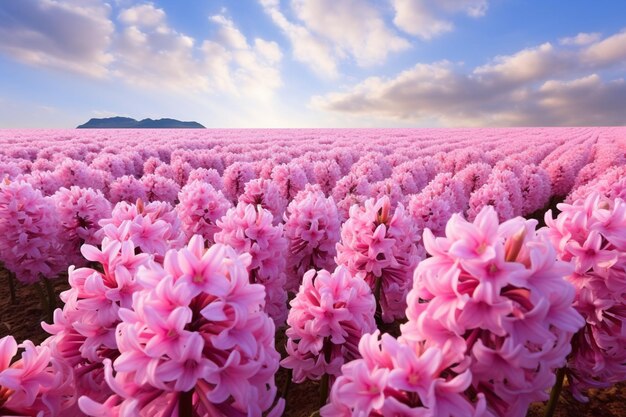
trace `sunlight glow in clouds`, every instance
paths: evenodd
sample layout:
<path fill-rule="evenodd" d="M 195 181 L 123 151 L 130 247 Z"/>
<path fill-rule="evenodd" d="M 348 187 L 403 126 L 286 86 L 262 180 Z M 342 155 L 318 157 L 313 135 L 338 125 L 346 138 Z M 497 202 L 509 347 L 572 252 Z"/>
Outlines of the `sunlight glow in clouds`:
<path fill-rule="evenodd" d="M 173 108 L 210 126 L 388 126 L 433 125 L 438 126 L 601 125 L 626 123 L 626 28 L 614 25 L 610 32 L 603 25 L 626 10 L 626 4 L 613 7 L 620 10 L 588 10 L 604 24 L 594 26 L 591 19 L 566 21 L 563 28 L 540 32 L 525 28 L 535 22 L 512 16 L 506 24 L 513 35 L 499 28 L 502 37 L 510 36 L 511 43 L 476 43 L 467 39 L 490 39 L 490 32 L 515 4 L 511 1 L 463 0 L 251 0 L 244 5 L 226 0 L 177 2 L 166 0 L 22 0 L 0 2 L 0 76 L 14 72 L 21 65 L 29 69 L 16 81 L 0 81 L 0 108 L 11 114 L 11 125 L 27 119 L 29 106 L 42 122 L 57 116 L 77 122 L 97 114 L 118 112 L 138 107 L 155 116 L 170 116 Z M 521 42 L 513 36 L 527 31 L 533 42 Z M 537 24 L 541 24 L 542 5 L 534 5 Z M 74 95 L 76 103 L 69 106 L 67 94 Z M 582 7 L 573 0 L 566 7 Z M 0 128 L 9 119 L 0 117 Z M 472 65 L 463 64 L 470 57 Z"/>

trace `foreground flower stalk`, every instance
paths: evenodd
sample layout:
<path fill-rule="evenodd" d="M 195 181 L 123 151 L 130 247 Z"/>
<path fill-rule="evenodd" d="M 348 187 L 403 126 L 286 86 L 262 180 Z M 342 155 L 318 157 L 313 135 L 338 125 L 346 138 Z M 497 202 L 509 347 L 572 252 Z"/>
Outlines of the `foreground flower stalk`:
<path fill-rule="evenodd" d="M 583 319 L 573 307 L 574 287 L 562 278 L 572 272 L 573 267 L 567 262 L 556 260 L 556 252 L 545 232 L 535 230 L 536 221 L 517 217 L 499 224 L 495 210 L 488 205 L 480 211 L 472 223 L 468 222 L 459 215 L 453 215 L 446 227 L 446 237 L 436 238 L 426 230 L 424 237 L 425 246 L 431 257 L 421 263 L 416 270 L 413 290 L 409 293 L 407 314 L 409 321 L 403 328 L 403 337 L 442 348 L 452 346 L 448 353 L 458 365 L 456 372 L 466 369 L 472 374 L 471 392 L 484 393 L 489 411 L 498 416 L 524 416 L 531 402 L 548 400 L 546 391 L 555 384 L 554 372 L 565 365 L 566 356 L 571 352 L 570 338 L 584 325 Z"/>
<path fill-rule="evenodd" d="M 378 334 L 362 336 L 358 350 L 362 357 L 343 366 L 342 374 L 333 385 L 330 404 L 322 409 L 322 416 L 390 415 L 524 417 L 531 402 L 547 400 L 546 391 L 555 384 L 555 370 L 564 366 L 572 335 L 583 325 L 582 317 L 573 309 L 574 287 L 562 278 L 572 272 L 572 265 L 556 259 L 556 253 L 545 233 L 535 231 L 536 221 L 515 218 L 500 224 L 495 210 L 489 205 L 480 211 L 472 224 L 456 213 L 446 225 L 445 237 L 436 237 L 427 229 L 424 234 L 424 244 L 431 257 L 421 262 L 415 270 L 413 287 L 407 298 L 407 323 L 401 326 L 401 336 L 397 339 L 385 333 L 379 340 Z"/>
<path fill-rule="evenodd" d="M 137 271 L 136 280 L 141 289 L 134 293 L 131 308 L 121 308 L 118 312 L 120 319 L 115 336 L 120 355 L 114 361 L 104 360 L 105 380 L 114 393 L 101 404 L 84 395 L 78 401 L 83 413 L 93 416 L 114 415 L 132 410 L 140 415 L 167 417 L 174 415 L 185 417 L 206 416 L 260 416 L 273 407 L 276 391 L 274 375 L 278 368 L 279 356 L 274 347 L 274 323 L 263 310 L 265 297 L 263 286 L 249 283 L 246 268 L 251 259 L 247 254 L 239 255 L 230 247 L 218 244 L 206 249 L 202 236 L 194 236 L 185 248 L 166 252 L 162 265 L 151 260 Z M 282 402 L 269 414 L 280 415 Z"/>
<path fill-rule="evenodd" d="M 544 417 L 552 417 L 557 407 L 559 399 L 561 394 L 566 373 L 566 367 L 561 367 L 563 368 L 559 368 L 556 374 L 556 381 L 550 393 L 550 397 L 545 409 Z"/>
<path fill-rule="evenodd" d="M 345 267 L 337 267 L 334 272 L 309 270 L 305 275 L 296 297 L 291 301 L 291 308 L 287 321 L 289 327 L 286 332 L 288 338 L 286 349 L 288 356 L 281 362 L 282 366 L 293 371 L 293 382 L 300 383 L 307 379 L 320 380 L 320 401 L 321 407 L 326 403 L 330 386 L 338 375 L 342 365 L 360 356 L 357 348 L 361 335 L 374 331 L 376 327 L 374 319 L 375 302 L 368 286 L 361 274 L 353 277 Z"/>
<path fill-rule="evenodd" d="M 573 264 L 576 269 L 565 277 L 575 288 L 574 308 L 585 318 L 585 326 L 573 337 L 571 354 L 568 358 L 566 373 L 572 393 L 579 401 L 588 401 L 584 391 L 590 388 L 605 388 L 626 379 L 626 274 L 626 203 L 620 197 L 612 200 L 597 193 L 590 193 L 585 200 L 579 200 L 572 204 L 560 204 L 556 207 L 562 211 L 554 220 L 550 212 L 546 213 L 546 232 L 557 249 L 559 258 Z"/>

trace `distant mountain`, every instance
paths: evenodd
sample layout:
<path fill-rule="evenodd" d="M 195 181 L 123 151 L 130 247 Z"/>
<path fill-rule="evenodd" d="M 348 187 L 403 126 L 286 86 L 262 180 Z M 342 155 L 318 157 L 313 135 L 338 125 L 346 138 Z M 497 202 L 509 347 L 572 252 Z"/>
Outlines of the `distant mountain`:
<path fill-rule="evenodd" d="M 203 129 L 205 127 L 199 123 L 191 121 L 190 123 L 168 118 L 164 118 L 155 120 L 149 118 L 138 121 L 132 118 L 124 117 L 111 117 L 109 118 L 92 118 L 86 123 L 76 127 L 80 129 L 85 128 L 103 129 L 110 128 L 168 128 L 172 129 L 197 128 Z"/>

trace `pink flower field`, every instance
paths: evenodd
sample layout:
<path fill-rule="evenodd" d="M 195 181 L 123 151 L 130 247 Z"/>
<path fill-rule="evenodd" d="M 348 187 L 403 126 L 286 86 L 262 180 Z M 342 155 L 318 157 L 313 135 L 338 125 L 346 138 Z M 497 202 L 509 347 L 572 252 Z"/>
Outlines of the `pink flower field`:
<path fill-rule="evenodd" d="M 0 130 L 0 416 L 195 417 L 325 416 L 505 417 L 583 415 L 625 416 L 622 391 L 626 380 L 626 127 L 577 128 L 391 129 L 172 129 Z"/>

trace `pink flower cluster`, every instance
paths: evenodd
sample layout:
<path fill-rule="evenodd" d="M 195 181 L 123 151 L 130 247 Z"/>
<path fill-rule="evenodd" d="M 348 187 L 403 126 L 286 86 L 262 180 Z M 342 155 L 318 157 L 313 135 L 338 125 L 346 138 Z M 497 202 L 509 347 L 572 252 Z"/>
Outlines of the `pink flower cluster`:
<path fill-rule="evenodd" d="M 368 199 L 363 207 L 355 205 L 350 208 L 350 217 L 341 227 L 341 241 L 337 246 L 337 264 L 346 266 L 353 275 L 363 272 L 365 280 L 370 286 L 381 309 L 382 319 L 388 323 L 403 317 L 406 306 L 406 296 L 410 288 L 412 273 L 421 258 L 417 245 L 419 238 L 416 228 L 401 204 L 391 213 L 390 199 L 386 196 L 378 200 Z"/>
<path fill-rule="evenodd" d="M 291 202 L 287 208 L 284 228 L 285 236 L 288 241 L 287 268 L 287 290 L 296 291 L 300 284 L 304 273 L 310 269 L 333 269 L 335 265 L 336 245 L 339 241 L 340 235 L 340 222 L 337 207 L 332 197 L 326 197 L 318 186 L 308 186 L 305 190 L 301 191 Z"/>
<path fill-rule="evenodd" d="M 62 234 L 67 256 L 70 264 L 79 265 L 84 264 L 84 259 L 80 254 L 80 247 L 85 243 L 92 245 L 99 244 L 102 238 L 102 233 L 98 221 L 111 216 L 111 204 L 100 191 L 95 191 L 90 188 L 82 188 L 73 186 L 69 188 L 61 188 L 52 196 L 61 225 Z"/>
<path fill-rule="evenodd" d="M 0 416 L 22 416 L 55 417 L 60 415 L 61 411 L 69 407 L 75 400 L 74 396 L 72 375 L 63 361 L 56 360 L 52 355 L 52 349 L 47 346 L 36 346 L 31 342 L 27 340 L 18 346 L 15 340 L 11 335 L 0 339 Z M 24 349 L 20 358 L 13 361 L 18 352 L 18 348 Z"/>
<path fill-rule="evenodd" d="M 473 220 L 485 206 L 490 206 L 494 207 L 499 217 L 504 220 L 507 220 L 522 214 L 523 204 L 521 185 L 519 178 L 512 170 L 496 168 L 491 173 L 486 183 L 472 195 L 469 201 L 468 218 Z"/>
<path fill-rule="evenodd" d="M 216 221 L 223 217 L 231 206 L 230 201 L 224 196 L 222 192 L 217 190 L 211 184 L 198 180 L 196 180 L 184 186 L 179 194 L 180 203 L 177 205 L 176 210 L 186 236 L 189 238 L 195 234 L 199 234 L 211 244 L 214 243 L 214 235 L 220 230 Z"/>
<path fill-rule="evenodd" d="M 554 370 L 563 366 L 571 349 L 570 342 L 572 336 L 583 324 L 583 318 L 573 309 L 574 287 L 562 278 L 571 273 L 572 267 L 568 263 L 556 260 L 556 252 L 546 235 L 535 231 L 536 221 L 517 217 L 501 224 L 493 207 L 484 207 L 471 224 L 458 214 L 453 215 L 446 227 L 446 237 L 435 238 L 428 229 L 424 234 L 424 244 L 431 257 L 421 262 L 415 271 L 414 286 L 408 296 L 407 323 L 402 326 L 403 339 L 442 349 L 445 363 L 456 363 L 454 372 L 471 372 L 471 387 L 467 393 L 483 393 L 490 411 L 497 416 L 524 416 L 530 402 L 547 400 L 547 391 L 555 382 Z"/>
<path fill-rule="evenodd" d="M 104 233 L 111 240 L 126 241 L 130 240 L 144 253 L 152 254 L 162 257 L 169 248 L 181 248 L 186 241 L 181 223 L 174 209 L 169 203 L 161 202 L 152 202 L 145 205 L 140 198 L 135 205 L 124 202 L 117 203 L 112 211 L 112 218 L 99 221 Z"/>
<path fill-rule="evenodd" d="M 41 277 L 54 278 L 65 266 L 60 238 L 61 225 L 52 200 L 43 196 L 39 190 L 35 189 L 28 183 L 20 180 L 12 182 L 6 180 L 0 183 L 0 259 L 4 264 L 6 268 L 15 273 L 17 279 L 24 283 L 30 283 L 37 282 Z"/>
<path fill-rule="evenodd" d="M 293 369 L 293 380 L 298 383 L 308 379 L 319 380 L 324 374 L 339 376 L 341 365 L 359 357 L 358 344 L 362 335 L 375 330 L 374 314 L 376 306 L 374 298 L 366 282 L 359 276 L 354 277 L 343 267 L 338 267 L 333 273 L 323 270 L 318 271 L 310 270 L 304 274 L 303 282 L 296 296 L 290 303 L 291 307 L 287 321 L 288 327 L 286 334 L 288 338 L 286 349 L 288 356 L 280 363 L 284 368 Z"/>
<path fill-rule="evenodd" d="M 584 200 L 580 200 L 572 204 L 562 204 L 556 205 L 561 212 L 554 220 L 550 212 L 546 213 L 547 233 L 558 251 L 559 258 L 572 263 L 576 270 L 566 278 L 576 289 L 574 306 L 586 321 L 584 328 L 576 334 L 572 342 L 573 348 L 567 366 L 567 374 L 573 394 L 581 401 L 587 400 L 581 391 L 590 388 L 606 387 L 626 379 L 626 296 L 626 202 L 620 198 L 610 200 L 597 193 L 592 193 Z"/>
<path fill-rule="evenodd" d="M 46 344 L 52 347 L 54 357 L 71 367 L 74 375 L 76 396 L 87 395 L 97 400 L 103 401 L 113 393 L 105 380 L 103 361 L 117 358 L 119 354 L 116 338 L 116 328 L 120 321 L 119 309 L 132 307 L 132 298 L 134 293 L 141 289 L 135 278 L 140 266 L 145 265 L 149 259 L 149 254 L 136 253 L 136 247 L 132 241 L 127 240 L 123 241 L 105 237 L 100 248 L 84 244 L 81 249 L 85 259 L 97 264 L 97 269 L 70 267 L 68 280 L 71 288 L 60 295 L 64 304 L 63 309 L 56 309 L 53 324 L 43 324 L 44 329 L 52 336 L 47 339 Z"/>
<path fill-rule="evenodd" d="M 447 222 L 452 214 L 456 212 L 463 212 L 467 209 L 469 196 L 464 193 L 463 184 L 452 173 L 440 173 L 419 193 L 411 197 L 408 204 L 408 210 L 411 217 L 418 230 L 431 229 L 436 235 L 440 235 L 443 231 Z"/>
<path fill-rule="evenodd" d="M 206 249 L 202 236 L 194 236 L 184 249 L 167 251 L 163 265 L 150 261 L 135 274 L 136 283 L 142 287 L 133 294 L 131 305 L 118 311 L 121 321 L 116 330 L 115 338 L 120 354 L 114 361 L 104 360 L 106 382 L 114 392 L 102 403 L 85 396 L 80 398 L 79 405 L 83 412 L 92 416 L 130 415 L 170 416 L 180 414 L 184 408 L 195 416 L 260 416 L 272 407 L 276 393 L 274 378 L 280 358 L 274 347 L 274 324 L 263 311 L 264 293 L 263 286 L 249 283 L 246 267 L 251 259 L 249 255 L 239 255 L 231 248 L 218 244 Z M 280 415 L 280 405 L 273 410 L 273 415 Z"/>
<path fill-rule="evenodd" d="M 362 337 L 358 347 L 362 359 L 353 360 L 342 367 L 342 374 L 333 385 L 329 403 L 321 409 L 321 416 L 326 417 L 396 416 L 445 417 L 491 417 L 495 416 L 486 408 L 485 394 L 477 393 L 475 401 L 469 401 L 466 391 L 470 388 L 472 377 L 469 369 L 459 373 L 453 370 L 457 364 L 438 347 L 405 340 L 398 340 L 387 334 L 383 334 L 380 341 L 378 330 L 372 334 L 367 334 Z"/>
<path fill-rule="evenodd" d="M 272 181 L 268 179 L 256 179 L 248 182 L 245 186 L 244 193 L 240 195 L 238 201 L 248 204 L 259 205 L 270 212 L 274 218 L 273 222 L 275 225 L 281 222 L 288 201 L 282 196 L 280 188 Z"/>
<path fill-rule="evenodd" d="M 147 200 L 148 196 L 146 186 L 138 179 L 130 175 L 125 175 L 118 178 L 110 184 L 110 199 L 112 203 L 125 202 L 132 202 L 138 199 Z"/>
<path fill-rule="evenodd" d="M 286 280 L 285 269 L 285 257 L 287 246 L 287 242 L 283 235 L 283 224 L 273 226 L 273 214 L 259 205 L 258 206 L 241 202 L 235 207 L 230 209 L 222 219 L 217 221 L 220 231 L 214 235 L 215 242 L 231 246 L 240 254 L 246 253 L 251 255 L 251 261 L 248 268 L 251 283 L 259 283 L 265 287 L 266 295 L 266 311 L 274 320 L 277 326 L 283 324 L 287 316 L 287 293 L 285 289 Z"/>
<path fill-rule="evenodd" d="M 156 174 L 149 174 L 143 176 L 141 180 L 146 190 L 146 197 L 148 201 L 160 201 L 175 204 L 177 199 L 177 196 L 180 190 L 180 186 L 172 179 Z"/>

